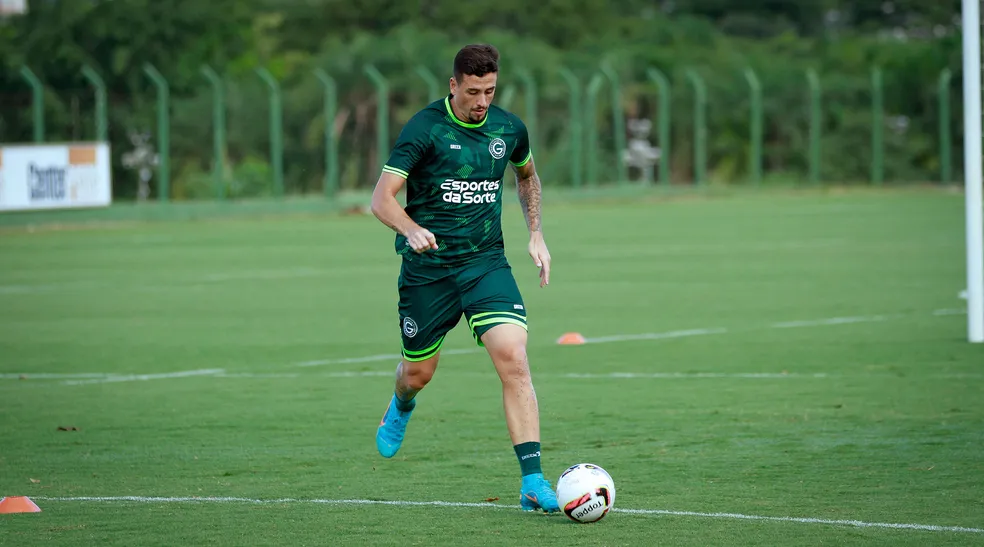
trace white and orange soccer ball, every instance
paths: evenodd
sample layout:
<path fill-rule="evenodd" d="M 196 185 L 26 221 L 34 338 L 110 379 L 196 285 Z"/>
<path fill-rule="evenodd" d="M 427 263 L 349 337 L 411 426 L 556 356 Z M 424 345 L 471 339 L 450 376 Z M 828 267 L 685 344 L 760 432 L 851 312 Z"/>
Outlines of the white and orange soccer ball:
<path fill-rule="evenodd" d="M 568 468 L 559 477 L 556 490 L 558 502 L 563 512 L 572 520 L 579 523 L 591 523 L 599 521 L 609 512 L 614 505 L 616 491 L 613 479 L 609 473 L 598 465 L 587 463 L 579 463 Z"/>

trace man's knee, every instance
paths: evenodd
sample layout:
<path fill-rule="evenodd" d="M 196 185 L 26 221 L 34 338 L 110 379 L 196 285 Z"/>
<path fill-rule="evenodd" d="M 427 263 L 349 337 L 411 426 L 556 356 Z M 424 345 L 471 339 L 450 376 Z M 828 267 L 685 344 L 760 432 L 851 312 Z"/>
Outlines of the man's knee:
<path fill-rule="evenodd" d="M 421 390 L 430 382 L 436 370 L 438 356 L 433 357 L 422 361 L 403 361 L 401 367 L 401 371 L 405 384 L 413 390 Z"/>
<path fill-rule="evenodd" d="M 512 367 L 519 369 L 528 370 L 528 358 L 525 344 L 518 342 L 514 342 L 503 347 L 496 348 L 494 351 L 496 359 Z"/>
<path fill-rule="evenodd" d="M 497 359 L 497 369 L 502 383 L 507 386 L 526 386 L 531 384 L 531 377 L 527 358 L 525 348 L 521 346 L 515 346 L 504 350 L 500 353 Z"/>
<path fill-rule="evenodd" d="M 509 324 L 504 324 L 491 328 L 483 338 L 483 342 L 489 351 L 503 382 L 514 382 L 525 383 L 529 381 L 530 375 L 526 344 L 527 339 L 525 330 Z"/>

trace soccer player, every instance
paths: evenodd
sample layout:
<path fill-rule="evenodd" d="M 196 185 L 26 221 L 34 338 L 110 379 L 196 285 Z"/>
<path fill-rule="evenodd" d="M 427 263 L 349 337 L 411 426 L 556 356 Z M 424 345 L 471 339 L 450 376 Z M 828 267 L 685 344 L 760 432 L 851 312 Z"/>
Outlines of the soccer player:
<path fill-rule="evenodd" d="M 470 45 L 460 49 L 454 60 L 449 95 L 426 106 L 409 120 L 403 128 L 373 191 L 372 211 L 379 220 L 397 233 L 394 247 L 403 260 L 398 281 L 402 358 L 396 369 L 395 390 L 376 433 L 377 448 L 383 457 L 392 457 L 399 450 L 418 394 L 434 376 L 445 336 L 464 316 L 477 344 L 487 350 L 501 381 L 505 419 L 522 474 L 520 497 L 523 510 L 559 511 L 555 493 L 541 471 L 539 411 L 527 357 L 527 311 L 505 255 L 501 228 L 502 190 L 507 164 L 516 172 L 518 194 L 530 236 L 528 251 L 539 271 L 541 289 L 549 283 L 550 257 L 541 229 L 541 184 L 534 167 L 527 128 L 517 116 L 492 104 L 498 76 L 499 52 L 491 45 Z M 405 184 L 407 208 L 403 208 L 395 197 Z"/>

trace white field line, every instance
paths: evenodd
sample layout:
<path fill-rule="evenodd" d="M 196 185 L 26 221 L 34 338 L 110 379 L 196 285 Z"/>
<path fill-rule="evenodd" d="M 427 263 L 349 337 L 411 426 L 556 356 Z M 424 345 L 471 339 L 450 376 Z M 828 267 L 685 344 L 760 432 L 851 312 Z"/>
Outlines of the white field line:
<path fill-rule="evenodd" d="M 181 289 L 194 289 L 214 285 L 242 281 L 275 281 L 324 277 L 336 274 L 338 270 L 330 270 L 305 268 L 282 270 L 259 270 L 238 272 L 208 273 L 198 276 L 179 279 L 153 281 L 148 284 L 133 285 L 96 281 L 69 281 L 34 284 L 0 284 L 0 296 L 9 295 L 29 295 L 43 293 L 88 290 L 110 290 L 114 292 L 124 291 L 157 292 Z"/>
<path fill-rule="evenodd" d="M 194 287 L 202 284 L 247 281 L 288 280 L 293 279 L 337 275 L 339 269 L 299 268 L 268 269 L 206 273 L 202 275 L 167 282 L 155 281 L 147 285 L 122 285 L 95 280 L 73 281 L 56 281 L 49 283 L 19 283 L 0 285 L 0 295 L 13 294 L 30 294 L 47 292 L 98 289 L 156 291 L 165 288 L 169 289 Z M 707 254 L 738 251 L 763 252 L 824 248 L 844 244 L 844 239 L 823 239 L 781 242 L 759 242 L 737 247 L 733 245 L 715 244 L 669 245 L 656 248 L 649 246 L 638 246 L 631 248 L 623 248 L 607 253 L 611 257 L 647 255 L 651 256 Z M 173 238 L 152 238 L 145 238 L 149 242 L 173 242 Z M 366 270 L 359 268 L 345 269 L 358 273 Z M 598 247 L 598 252 L 606 253 L 607 247 Z"/>
<path fill-rule="evenodd" d="M 398 361 L 402 356 L 398 354 L 379 354 L 362 357 L 314 360 L 295 363 L 295 366 L 302 367 L 307 367 L 344 364 L 355 364 L 369 362 L 385 361 L 389 360 Z"/>
<path fill-rule="evenodd" d="M 103 287 L 108 285 L 98 282 L 89 282 L 81 281 L 73 282 L 72 281 L 60 283 L 24 284 L 0 285 L 0 295 L 23 294 L 30 294 L 47 292 L 59 290 L 74 290 L 93 289 Z"/>
<path fill-rule="evenodd" d="M 671 372 L 657 373 L 613 372 L 615 373 L 571 373 L 563 374 L 563 378 L 582 379 L 650 379 L 727 378 L 764 379 L 793 378 L 826 378 L 830 376 L 823 373 L 804 374 L 800 373 L 716 373 L 710 372 L 698 373 Z M 549 374 L 542 374 L 538 376 L 552 376 Z"/>
<path fill-rule="evenodd" d="M 403 507 L 437 507 L 470 508 L 518 509 L 518 506 L 500 504 L 439 501 L 417 501 L 346 499 L 297 499 L 293 498 L 271 499 L 258 499 L 235 497 L 166 497 L 117 496 L 113 497 L 35 497 L 36 500 L 58 502 L 100 502 L 119 503 L 123 502 L 144 503 L 231 503 L 254 504 L 310 504 L 333 505 L 383 505 Z M 984 534 L 984 529 L 967 527 L 909 523 L 883 523 L 854 520 L 838 520 L 803 517 L 781 517 L 719 512 L 710 513 L 686 511 L 639 509 L 624 509 L 616 507 L 611 511 L 632 515 L 661 516 L 684 516 L 708 518 L 767 521 L 792 523 L 813 524 L 906 530 Z"/>
<path fill-rule="evenodd" d="M 329 270 L 306 268 L 280 270 L 259 270 L 209 273 L 199 276 L 167 281 L 154 281 L 146 285 L 123 285 L 99 281 L 70 281 L 35 284 L 20 284 L 0 285 L 0 295 L 11 294 L 30 294 L 57 291 L 67 291 L 93 289 L 100 289 L 150 291 L 155 291 L 165 288 L 169 289 L 194 287 L 205 284 L 218 284 L 236 281 L 273 281 L 325 276 L 332 272 Z"/>
<path fill-rule="evenodd" d="M 48 380 L 65 379 L 90 378 L 104 378 L 113 375 L 105 373 L 43 373 L 25 372 L 23 373 L 0 373 L 0 379 L 26 380 L 37 379 L 44 379 Z"/>
<path fill-rule="evenodd" d="M 200 369 L 194 370 L 153 374 L 125 375 L 113 375 L 100 378 L 84 380 L 70 380 L 63 382 L 66 385 L 76 385 L 123 382 L 143 381 L 163 379 L 182 378 L 194 376 L 215 376 L 213 375 L 224 373 L 224 369 Z"/>
<path fill-rule="evenodd" d="M 537 377 L 576 379 L 620 380 L 625 379 L 822 379 L 844 377 L 840 374 L 781 372 L 736 372 L 732 373 L 712 372 L 611 372 L 609 373 L 537 373 Z M 301 377 L 348 378 L 393 377 L 394 372 L 390 371 L 335 371 L 312 375 L 297 373 L 257 372 L 228 373 L 217 369 L 206 369 L 201 371 L 189 371 L 189 373 L 169 373 L 154 375 L 126 376 L 100 375 L 99 378 L 87 381 L 63 381 L 63 385 L 86 385 L 106 383 L 202 376 L 227 379 L 295 379 Z M 935 374 L 932 378 L 957 379 L 984 379 L 984 374 L 966 373 Z M 456 376 L 493 377 L 494 372 L 463 372 L 459 371 L 450 373 Z M 6 375 L 0 379 L 17 379 L 17 375 Z M 43 375 L 33 375 L 33 379 L 45 379 Z M 874 376 L 870 374 L 858 374 L 850 376 Z M 61 379 L 62 375 L 55 375 L 54 379 Z"/>
<path fill-rule="evenodd" d="M 896 318 L 902 316 L 886 316 L 881 315 L 877 316 L 839 317 L 815 320 L 809 320 L 773 323 L 768 328 L 772 329 L 795 328 L 825 326 L 861 323 L 879 322 L 887 320 L 890 318 Z"/>
<path fill-rule="evenodd" d="M 619 342 L 641 340 L 660 340 L 696 336 L 727 333 L 729 329 L 721 328 L 712 328 L 710 329 L 699 329 L 672 331 L 659 333 L 650 333 L 619 335 L 591 338 L 586 338 L 584 343 L 591 344 Z"/>
<path fill-rule="evenodd" d="M 204 369 L 202 370 L 156 374 L 130 375 L 126 376 L 108 373 L 86 373 L 70 374 L 48 373 L 0 373 L 0 379 L 66 379 L 85 378 L 90 380 L 63 382 L 68 385 L 75 385 L 177 378 L 191 376 L 214 376 L 228 378 L 286 378 L 295 377 L 287 373 L 228 373 L 223 369 Z M 654 333 L 628 334 L 586 338 L 585 343 L 590 344 L 654 340 L 665 340 L 737 332 L 723 327 L 669 331 Z M 743 328 L 742 331 L 817 327 L 876 322 L 901 318 L 903 315 L 876 315 L 872 316 L 841 317 L 773 323 L 764 327 Z M 688 376 L 681 373 L 613 373 L 606 375 L 592 376 L 599 378 L 680 378 L 697 377 L 770 378 L 766 373 L 735 373 L 725 376 L 712 376 L 713 373 L 692 373 Z M 298 367 L 310 367 L 390 361 L 396 362 L 402 357 L 398 354 L 378 354 L 369 356 L 305 361 L 293 364 Z M 391 372 L 362 371 L 339 371 L 330 375 L 338 377 L 387 376 Z M 480 348 L 442 350 L 442 355 L 458 355 L 482 353 Z M 938 309 L 931 314 L 938 317 L 966 314 L 966 310 L 954 309 Z M 791 377 L 787 374 L 777 374 L 773 377 Z M 826 375 L 802 375 L 819 378 Z"/>
<path fill-rule="evenodd" d="M 223 373 L 214 375 L 214 377 L 221 378 L 238 378 L 261 379 L 288 378 L 297 378 L 303 375 L 299 373 L 253 373 L 246 372 L 242 373 Z M 339 378 L 348 377 L 379 377 L 383 376 L 390 377 L 394 375 L 394 371 L 337 371 L 314 376 Z"/>
<path fill-rule="evenodd" d="M 824 373 L 807 374 L 803 373 L 764 373 L 758 372 L 734 373 L 696 372 L 692 373 L 680 372 L 656 372 L 652 373 L 638 372 L 614 372 L 610 373 L 567 373 L 563 374 L 541 373 L 535 375 L 539 377 L 546 377 L 576 379 L 690 379 L 713 378 L 754 379 L 807 378 L 827 378 L 832 376 Z M 335 371 L 316 375 L 316 377 L 341 378 L 380 377 L 390 377 L 394 376 L 394 371 Z M 302 374 L 294 373 L 224 373 L 213 375 L 218 378 L 243 378 L 252 379 L 297 378 Z M 495 372 L 461 372 L 457 371 L 449 373 L 455 376 L 493 377 Z"/>
<path fill-rule="evenodd" d="M 940 309 L 934 311 L 932 315 L 936 316 L 962 315 L 966 315 L 968 313 L 966 309 Z"/>
<path fill-rule="evenodd" d="M 663 340 L 712 335 L 761 330 L 831 326 L 878 322 L 905 317 L 901 315 L 876 315 L 872 316 L 838 317 L 809 320 L 778 322 L 761 327 L 744 327 L 738 330 L 721 327 L 691 329 L 634 334 L 622 334 L 585 338 L 585 344 L 594 344 L 634 341 Z M 346 358 L 313 360 L 295 363 L 299 367 L 327 366 L 385 361 L 397 361 L 402 357 L 395 353 Z M 478 348 L 471 349 L 454 349 L 442 350 L 442 355 L 455 355 L 479 353 L 484 351 Z M 967 311 L 955 310 L 937 310 L 931 313 L 935 316 L 955 315 Z"/>
<path fill-rule="evenodd" d="M 296 268 L 298 269 L 276 270 L 263 270 L 236 272 L 214 273 L 205 275 L 199 278 L 190 280 L 191 283 L 199 282 L 204 283 L 222 283 L 231 281 L 248 280 L 268 280 L 291 279 L 325 275 L 326 271 L 324 270 L 309 268 Z"/>
<path fill-rule="evenodd" d="M 221 378 L 239 378 L 262 379 L 289 378 L 296 378 L 301 375 L 298 373 L 251 373 L 247 372 L 239 373 L 223 373 L 214 374 L 214 377 Z"/>
<path fill-rule="evenodd" d="M 565 373 L 561 374 L 540 372 L 534 375 L 539 378 L 548 377 L 548 378 L 617 380 L 622 379 L 825 379 L 846 377 L 841 374 L 782 372 L 736 372 L 732 373 L 710 372 L 621 372 L 599 373 Z M 333 371 L 312 375 L 296 373 L 269 373 L 265 372 L 249 373 L 222 373 L 211 376 L 216 378 L 265 379 L 292 379 L 301 377 L 336 378 L 344 378 L 393 377 L 394 371 Z M 984 379 L 984 373 L 933 374 L 930 378 L 957 379 Z M 483 378 L 495 378 L 494 371 L 483 372 L 473 371 L 453 371 L 446 373 L 458 377 L 465 376 Z M 848 377 L 873 377 L 877 374 L 850 374 Z"/>
<path fill-rule="evenodd" d="M 393 361 L 394 365 L 403 357 L 399 354 L 379 354 L 369 356 L 348 358 L 330 359 L 314 360 L 295 363 L 295 366 L 302 367 L 308 367 L 345 364 L 353 364 L 383 361 Z M 441 351 L 441 355 L 458 355 L 478 353 L 484 351 L 478 348 L 471 349 L 446 349 Z"/>
<path fill-rule="evenodd" d="M 153 380 L 202 376 L 231 379 L 293 379 L 303 376 L 299 373 L 253 372 L 231 373 L 220 369 L 205 369 L 201 370 L 172 373 L 120 376 L 106 374 L 86 375 L 33 374 L 27 379 L 44 379 L 87 378 L 83 380 L 68 380 L 61 382 L 66 385 L 87 385 L 91 384 Z M 568 373 L 562 374 L 540 373 L 539 377 L 555 377 L 571 379 L 689 379 L 713 378 L 758 379 L 805 378 L 826 378 L 830 375 L 823 373 L 808 374 L 800 373 L 769 373 L 755 372 L 733 373 L 699 372 L 688 373 L 684 372 L 613 372 L 609 373 Z M 315 375 L 321 377 L 338 378 L 391 377 L 394 371 L 333 371 Z M 495 373 L 470 372 L 456 372 L 455 376 L 468 375 L 479 377 L 490 376 Z M 20 379 L 18 375 L 0 375 L 0 379 Z"/>

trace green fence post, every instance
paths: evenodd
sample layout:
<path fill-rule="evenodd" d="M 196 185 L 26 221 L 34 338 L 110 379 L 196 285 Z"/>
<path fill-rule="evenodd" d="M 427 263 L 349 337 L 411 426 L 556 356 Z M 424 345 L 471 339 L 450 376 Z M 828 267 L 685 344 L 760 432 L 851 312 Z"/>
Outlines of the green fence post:
<path fill-rule="evenodd" d="M 661 184 L 668 186 L 670 182 L 671 166 L 671 103 L 672 99 L 671 92 L 671 87 L 668 79 L 663 72 L 653 67 L 647 70 L 648 78 L 657 84 L 659 91 L 658 127 L 658 144 L 660 149 L 659 168 L 659 179 Z"/>
<path fill-rule="evenodd" d="M 439 89 L 439 81 L 432 71 L 422 65 L 417 65 L 416 72 L 424 81 L 428 90 L 428 101 L 438 100 L 441 96 Z"/>
<path fill-rule="evenodd" d="M 95 93 L 96 125 L 96 140 L 100 142 L 108 142 L 107 95 L 107 89 L 103 78 L 89 65 L 82 66 L 82 74 L 93 86 Z"/>
<path fill-rule="evenodd" d="M 941 161 L 941 182 L 945 184 L 950 182 L 952 177 L 951 127 L 950 110 L 950 84 L 952 77 L 952 72 L 948 69 L 944 69 L 940 75 L 938 85 L 940 149 Z"/>
<path fill-rule="evenodd" d="M 31 69 L 26 66 L 21 66 L 20 73 L 32 88 L 33 135 L 35 143 L 41 143 L 45 141 L 44 88 L 41 81 Z"/>
<path fill-rule="evenodd" d="M 315 74 L 322 83 L 325 89 L 324 104 L 325 128 L 325 172 L 324 191 L 327 196 L 332 196 L 337 192 L 339 184 L 339 172 L 337 148 L 337 141 L 334 135 L 334 123 L 337 116 L 337 85 L 334 79 L 321 68 L 315 70 Z"/>
<path fill-rule="evenodd" d="M 603 76 L 596 73 L 591 79 L 588 85 L 586 103 L 585 108 L 587 141 L 586 152 L 587 173 L 588 183 L 592 186 L 598 185 L 598 130 L 596 116 L 598 94 L 604 82 Z"/>
<path fill-rule="evenodd" d="M 626 148 L 625 123 L 622 103 L 621 90 L 618 76 L 615 70 L 607 62 L 602 65 L 601 69 L 609 81 L 612 98 L 612 112 L 615 152 L 616 171 L 618 178 L 618 183 L 622 183 L 626 182 L 628 178 L 626 165 L 623 158 Z"/>
<path fill-rule="evenodd" d="M 152 81 L 157 89 L 157 125 L 158 141 L 157 145 L 158 155 L 159 201 L 164 202 L 169 201 L 170 178 L 169 109 L 169 86 L 167 81 L 153 65 L 147 63 L 143 67 L 145 73 Z"/>
<path fill-rule="evenodd" d="M 686 69 L 686 76 L 693 86 L 695 94 L 694 101 L 694 141 L 695 183 L 699 185 L 706 182 L 706 168 L 707 162 L 706 139 L 706 111 L 707 97 L 706 86 L 702 78 L 692 69 Z"/>
<path fill-rule="evenodd" d="M 515 98 L 516 91 L 516 87 L 513 85 L 507 85 L 503 90 L 501 99 L 499 101 L 500 106 L 504 109 L 509 110 L 510 106 Z"/>
<path fill-rule="evenodd" d="M 529 139 L 533 146 L 538 146 L 537 133 L 538 95 L 536 81 L 532 73 L 527 68 L 520 68 L 517 72 L 518 77 L 522 80 L 524 88 L 525 118 L 523 121 L 527 128 Z"/>
<path fill-rule="evenodd" d="M 225 115 L 226 111 L 224 87 L 222 80 L 218 73 L 211 66 L 204 65 L 200 70 L 210 83 L 213 91 L 212 112 L 213 138 L 213 182 L 216 194 L 220 199 L 225 198 L 224 167 L 226 140 L 226 126 Z"/>
<path fill-rule="evenodd" d="M 762 169 L 763 135 L 764 127 L 762 97 L 762 88 L 759 80 L 753 69 L 747 68 L 744 74 L 749 84 L 751 92 L 751 114 L 750 127 L 751 139 L 749 165 L 750 176 L 754 184 L 759 185 L 762 179 Z"/>
<path fill-rule="evenodd" d="M 388 80 L 372 65 L 370 64 L 365 66 L 365 71 L 368 76 L 376 87 L 377 91 L 377 161 L 379 168 L 381 171 L 387 160 L 388 152 L 390 146 L 389 141 L 389 99 Z"/>
<path fill-rule="evenodd" d="M 267 85 L 269 90 L 270 155 L 274 174 L 275 194 L 281 197 L 284 193 L 283 148 L 282 105 L 281 90 L 278 82 L 275 78 L 267 69 L 261 67 L 254 70 Z"/>
<path fill-rule="evenodd" d="M 882 185 L 884 176 L 884 141 L 883 137 L 884 125 L 883 86 L 882 70 L 878 67 L 874 67 L 871 72 L 872 90 L 872 149 L 873 153 L 871 169 L 872 182 L 876 185 Z"/>
<path fill-rule="evenodd" d="M 810 181 L 815 184 L 820 184 L 821 139 L 821 90 L 820 81 L 817 72 L 813 69 L 808 69 L 806 74 L 810 89 L 810 112 L 809 145 L 810 149 L 809 156 L 809 165 Z"/>
<path fill-rule="evenodd" d="M 583 183 L 582 163 L 583 159 L 581 147 L 583 143 L 581 116 L 581 108 L 580 85 L 575 75 L 565 67 L 561 67 L 558 72 L 568 85 L 570 94 L 569 103 L 569 153 L 572 183 L 573 187 L 581 187 Z"/>

